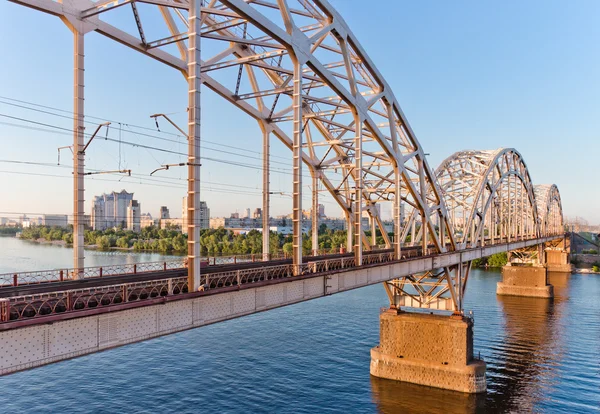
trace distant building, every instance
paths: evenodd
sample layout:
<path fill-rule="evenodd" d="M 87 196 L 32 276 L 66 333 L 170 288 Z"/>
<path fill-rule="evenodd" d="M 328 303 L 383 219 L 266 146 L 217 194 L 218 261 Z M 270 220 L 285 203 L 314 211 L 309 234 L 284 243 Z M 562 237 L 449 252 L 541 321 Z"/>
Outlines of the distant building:
<path fill-rule="evenodd" d="M 246 211 L 245 218 L 251 218 L 250 208 L 247 208 Z"/>
<path fill-rule="evenodd" d="M 141 210 L 140 212 L 141 207 L 137 200 L 131 200 L 127 209 L 127 229 L 136 232 L 141 232 Z"/>
<path fill-rule="evenodd" d="M 181 218 L 168 218 L 166 219 L 161 219 L 159 225 L 160 229 L 178 229 L 181 231 L 183 223 L 183 219 Z"/>
<path fill-rule="evenodd" d="M 207 205 L 206 201 L 200 201 L 199 212 L 199 218 L 198 218 L 201 229 L 206 229 L 210 228 L 210 210 Z M 182 204 L 182 233 L 187 234 L 188 230 L 187 226 L 188 226 L 187 216 L 188 216 L 187 196 L 184 196 Z"/>
<path fill-rule="evenodd" d="M 236 213 L 231 213 L 231 214 L 230 218 L 234 219 L 238 219 L 240 218 L 239 213 L 235 212 Z"/>
<path fill-rule="evenodd" d="M 103 230 L 114 227 L 121 227 L 125 228 L 127 225 L 127 210 L 130 203 L 133 199 L 133 194 L 123 190 L 120 192 L 114 192 L 94 197 L 92 201 L 91 218 L 91 225 L 94 230 Z"/>
<path fill-rule="evenodd" d="M 155 223 L 150 213 L 145 213 L 147 214 L 141 214 L 140 219 L 140 228 L 143 229 L 147 227 L 155 225 Z"/>
<path fill-rule="evenodd" d="M 262 219 L 262 209 L 260 208 L 256 208 L 254 211 L 252 218 L 255 219 Z"/>
<path fill-rule="evenodd" d="M 159 219 L 161 220 L 166 219 L 170 219 L 170 214 L 169 209 L 165 206 L 161 206 L 160 208 Z"/>
<path fill-rule="evenodd" d="M 42 216 L 42 225 L 46 226 L 66 228 L 68 225 L 68 220 L 67 215 L 50 215 L 46 214 Z"/>
<path fill-rule="evenodd" d="M 325 206 L 323 204 L 319 204 L 318 207 L 318 212 L 319 218 L 323 218 L 326 217 L 325 214 Z"/>

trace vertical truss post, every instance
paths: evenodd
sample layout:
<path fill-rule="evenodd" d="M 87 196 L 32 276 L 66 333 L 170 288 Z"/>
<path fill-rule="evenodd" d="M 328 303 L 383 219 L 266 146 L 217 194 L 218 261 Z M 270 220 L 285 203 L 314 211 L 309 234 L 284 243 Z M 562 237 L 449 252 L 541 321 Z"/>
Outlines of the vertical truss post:
<path fill-rule="evenodd" d="M 317 255 L 319 247 L 318 239 L 319 221 L 319 217 L 318 213 L 319 207 L 319 202 L 318 187 L 319 179 L 317 171 L 312 171 L 312 213 L 311 217 L 312 223 L 311 222 L 312 244 L 312 248 L 313 256 Z"/>
<path fill-rule="evenodd" d="M 303 143 L 302 130 L 303 125 L 302 74 L 302 69 L 303 65 L 298 61 L 297 57 L 293 56 L 293 116 L 293 212 L 292 216 L 293 224 L 293 266 L 295 275 L 301 274 L 302 256 L 302 147 Z"/>
<path fill-rule="evenodd" d="M 402 227 L 402 218 L 403 214 L 401 200 L 402 178 L 400 162 L 402 153 L 400 149 L 396 127 L 395 116 L 392 105 L 388 103 L 387 106 L 388 117 L 390 125 L 390 134 L 395 155 L 394 177 L 395 179 L 394 184 L 395 196 L 393 209 L 394 213 L 394 251 L 396 260 L 401 260 L 401 247 L 403 242 L 402 237 L 403 232 Z"/>
<path fill-rule="evenodd" d="M 350 252 L 353 247 L 353 213 L 351 212 L 347 212 L 346 214 L 347 232 L 346 249 L 348 253 Z M 350 206 L 351 211 L 352 210 L 353 206 Z"/>
<path fill-rule="evenodd" d="M 362 265 L 362 252 L 363 254 L 362 238 L 363 234 L 362 229 L 362 194 L 363 182 L 362 159 L 362 120 L 358 114 L 354 115 L 355 123 L 355 144 L 354 148 L 355 152 L 355 183 L 354 206 L 353 212 L 354 214 L 354 249 L 355 265 L 358 266 Z"/>
<path fill-rule="evenodd" d="M 371 230 L 371 245 L 374 249 L 377 245 L 376 230 L 376 220 L 373 214 L 372 213 L 369 217 Z"/>
<path fill-rule="evenodd" d="M 401 192 L 401 188 L 402 182 L 401 175 L 399 167 L 395 173 L 395 189 L 394 212 L 394 218 L 395 256 L 397 260 L 401 260 L 401 251 L 403 241 L 402 237 L 403 232 L 402 227 L 402 215 Z"/>
<path fill-rule="evenodd" d="M 189 292 L 198 291 L 201 283 L 200 238 L 200 216 L 199 212 L 200 202 L 200 155 L 201 133 L 200 123 L 201 117 L 201 12 L 202 0 L 189 0 L 189 17 L 188 62 L 188 167 L 188 286 Z"/>
<path fill-rule="evenodd" d="M 73 279 L 80 279 L 80 273 L 84 267 L 84 166 L 85 156 L 83 152 L 84 142 L 84 41 L 84 34 L 79 32 L 76 28 L 72 28 L 74 39 L 74 109 L 73 120 L 74 122 L 73 149 L 74 156 L 73 175 L 73 263 L 74 270 Z"/>
<path fill-rule="evenodd" d="M 270 260 L 270 227 L 269 223 L 270 211 L 270 133 L 266 126 L 261 125 L 263 136 L 263 189 L 262 199 L 263 203 L 262 208 L 262 258 L 264 262 Z"/>
<path fill-rule="evenodd" d="M 462 315 L 463 309 L 463 276 L 464 268 L 463 270 L 462 252 L 460 255 L 460 260 L 457 266 L 456 273 L 457 280 L 456 284 L 457 288 L 456 291 L 457 297 L 458 307 L 457 311 Z"/>
<path fill-rule="evenodd" d="M 419 179 L 420 187 L 419 187 L 422 200 L 424 204 L 420 213 L 421 217 L 421 231 L 422 249 L 423 255 L 427 255 L 428 241 L 428 233 L 427 224 L 428 218 L 426 209 L 427 195 L 425 179 L 424 172 L 424 160 L 420 158 L 418 160 L 418 168 L 420 176 Z"/>

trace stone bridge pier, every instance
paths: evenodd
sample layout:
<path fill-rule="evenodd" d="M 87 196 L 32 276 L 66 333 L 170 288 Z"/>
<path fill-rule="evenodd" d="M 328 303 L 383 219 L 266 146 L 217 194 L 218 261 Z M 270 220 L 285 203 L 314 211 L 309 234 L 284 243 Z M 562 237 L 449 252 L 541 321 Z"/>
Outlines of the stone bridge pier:
<path fill-rule="evenodd" d="M 497 284 L 497 295 L 503 295 L 548 298 L 554 298 L 553 286 L 548 283 L 548 272 L 559 272 L 570 273 L 572 269 L 569 259 L 568 240 L 564 239 L 548 247 L 543 244 L 530 248 L 523 249 L 509 253 L 509 263 L 501 269 L 503 280 Z"/>
<path fill-rule="evenodd" d="M 473 356 L 473 319 L 462 315 L 450 316 L 427 313 L 406 312 L 394 309 L 390 309 L 380 314 L 380 345 L 371 349 L 371 359 L 370 372 L 372 376 L 467 393 L 478 393 L 486 391 L 486 364 Z"/>

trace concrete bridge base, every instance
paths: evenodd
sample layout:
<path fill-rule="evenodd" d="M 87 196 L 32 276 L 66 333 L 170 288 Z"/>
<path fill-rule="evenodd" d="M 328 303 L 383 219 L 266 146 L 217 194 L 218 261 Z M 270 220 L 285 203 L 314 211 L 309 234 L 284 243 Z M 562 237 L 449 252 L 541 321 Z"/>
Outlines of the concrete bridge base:
<path fill-rule="evenodd" d="M 371 349 L 370 371 L 372 376 L 467 393 L 478 393 L 486 391 L 486 365 L 483 361 L 473 358 L 473 322 L 471 318 L 415 313 L 400 312 L 390 310 L 380 315 L 380 345 Z"/>
<path fill-rule="evenodd" d="M 573 271 L 573 265 L 570 265 L 569 252 L 565 250 L 546 250 L 546 267 L 549 272 L 553 272 L 570 273 Z"/>
<path fill-rule="evenodd" d="M 554 298 L 554 293 L 553 286 L 547 283 L 547 268 L 543 266 L 512 266 L 509 264 L 502 268 L 503 281 L 497 283 L 497 295 L 523 296 L 527 297 Z"/>

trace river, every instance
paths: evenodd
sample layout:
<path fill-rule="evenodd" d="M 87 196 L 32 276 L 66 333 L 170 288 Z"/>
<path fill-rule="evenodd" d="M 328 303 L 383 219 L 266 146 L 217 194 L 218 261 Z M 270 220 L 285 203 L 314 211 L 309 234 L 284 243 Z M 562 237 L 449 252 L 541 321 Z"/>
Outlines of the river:
<path fill-rule="evenodd" d="M 45 412 L 86 413 L 230 412 L 249 413 L 269 412 L 308 413 L 346 412 L 375 413 L 569 412 L 600 412 L 600 276 L 552 274 L 549 281 L 555 286 L 555 300 L 499 297 L 494 292 L 501 273 L 474 269 L 470 277 L 464 308 L 475 312 L 475 352 L 487 361 L 488 393 L 475 396 L 373 378 L 369 374 L 370 350 L 379 340 L 378 310 L 388 302 L 383 287 L 376 285 L 114 349 L 0 378 L 0 413 Z M 0 238 L 0 272 L 69 266 L 71 250 L 63 247 L 35 245 L 21 240 Z M 131 260 L 160 260 L 162 256 L 152 254 L 106 253 L 86 252 L 87 265 L 110 264 Z"/>

